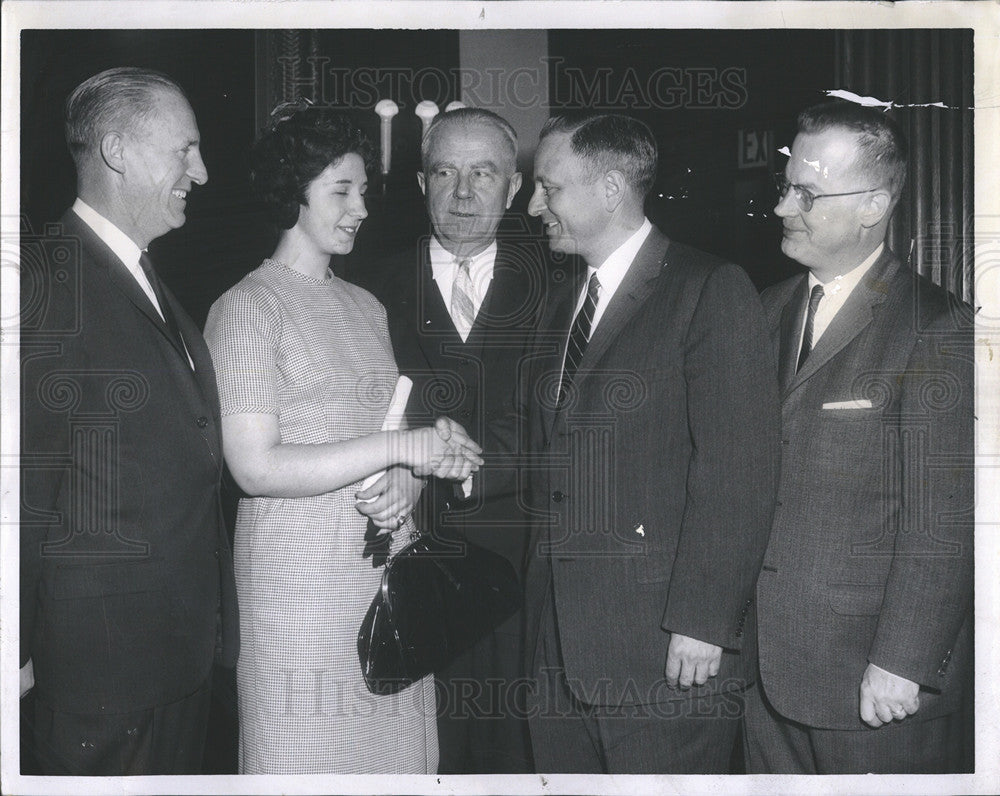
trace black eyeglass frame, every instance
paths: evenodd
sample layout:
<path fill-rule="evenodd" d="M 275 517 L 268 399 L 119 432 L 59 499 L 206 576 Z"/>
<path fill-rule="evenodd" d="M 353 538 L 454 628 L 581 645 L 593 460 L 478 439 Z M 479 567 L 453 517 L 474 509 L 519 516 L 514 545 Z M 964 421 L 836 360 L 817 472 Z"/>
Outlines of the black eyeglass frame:
<path fill-rule="evenodd" d="M 775 172 L 773 176 L 779 195 L 780 199 L 784 199 L 790 190 L 794 190 L 796 201 L 803 212 L 810 212 L 816 199 L 858 195 L 880 190 L 880 186 L 867 189 L 842 193 L 814 194 L 809 189 L 789 181 L 783 172 Z"/>

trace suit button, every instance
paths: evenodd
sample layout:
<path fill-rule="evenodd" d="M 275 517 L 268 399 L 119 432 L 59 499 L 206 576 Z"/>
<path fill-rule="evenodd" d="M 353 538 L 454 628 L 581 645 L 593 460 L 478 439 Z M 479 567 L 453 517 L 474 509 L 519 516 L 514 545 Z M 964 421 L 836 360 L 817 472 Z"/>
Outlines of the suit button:
<path fill-rule="evenodd" d="M 552 502 L 561 503 L 565 496 L 563 492 L 556 490 L 551 495 Z"/>
<path fill-rule="evenodd" d="M 215 549 L 214 552 L 214 557 L 217 559 L 221 558 L 220 557 L 220 551 L 217 549 Z"/>
<path fill-rule="evenodd" d="M 204 416 L 197 417 L 196 423 L 199 428 L 203 428 L 207 427 L 208 423 L 208 418 Z"/>
<path fill-rule="evenodd" d="M 787 445 L 789 444 L 789 440 L 787 439 L 782 439 L 781 442 L 782 445 Z"/>
<path fill-rule="evenodd" d="M 736 630 L 735 634 L 736 638 L 741 638 L 743 634 L 743 630 L 741 626 Z"/>

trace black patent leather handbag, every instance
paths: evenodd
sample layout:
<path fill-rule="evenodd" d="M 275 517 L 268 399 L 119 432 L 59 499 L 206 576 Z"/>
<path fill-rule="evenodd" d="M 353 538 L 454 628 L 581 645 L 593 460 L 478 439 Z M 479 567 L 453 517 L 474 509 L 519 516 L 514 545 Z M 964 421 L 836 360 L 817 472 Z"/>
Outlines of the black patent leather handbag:
<path fill-rule="evenodd" d="M 360 627 L 358 638 L 358 651 L 362 672 L 368 688 L 374 694 L 391 694 L 400 691 L 430 673 L 438 670 L 516 612 L 521 604 L 521 589 L 515 570 L 505 557 L 467 541 L 443 541 L 423 534 L 388 560 L 377 592 Z"/>

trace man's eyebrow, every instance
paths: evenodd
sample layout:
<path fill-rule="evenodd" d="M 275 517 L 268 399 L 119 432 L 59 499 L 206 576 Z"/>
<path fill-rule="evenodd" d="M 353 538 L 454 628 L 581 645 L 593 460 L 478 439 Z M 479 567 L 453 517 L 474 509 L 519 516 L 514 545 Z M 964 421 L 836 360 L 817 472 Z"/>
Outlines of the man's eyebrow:
<path fill-rule="evenodd" d="M 486 168 L 495 171 L 500 171 L 498 164 L 492 160 L 486 160 L 484 161 L 478 161 L 471 164 L 470 168 L 475 169 L 481 169 Z M 458 168 L 454 162 L 446 160 L 432 162 L 429 169 L 433 171 L 445 168 Z"/>

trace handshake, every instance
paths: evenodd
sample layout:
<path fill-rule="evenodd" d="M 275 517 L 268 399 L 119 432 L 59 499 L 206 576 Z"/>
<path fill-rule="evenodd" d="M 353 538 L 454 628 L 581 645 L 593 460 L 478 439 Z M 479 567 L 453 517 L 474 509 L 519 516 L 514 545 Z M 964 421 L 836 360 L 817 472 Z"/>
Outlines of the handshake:
<path fill-rule="evenodd" d="M 481 447 L 473 441 L 461 425 L 446 417 L 437 418 L 435 425 L 412 430 L 398 432 L 399 456 L 395 458 L 402 464 L 411 468 L 414 474 L 419 477 L 432 476 L 443 479 L 463 481 L 478 470 L 483 463 Z"/>

